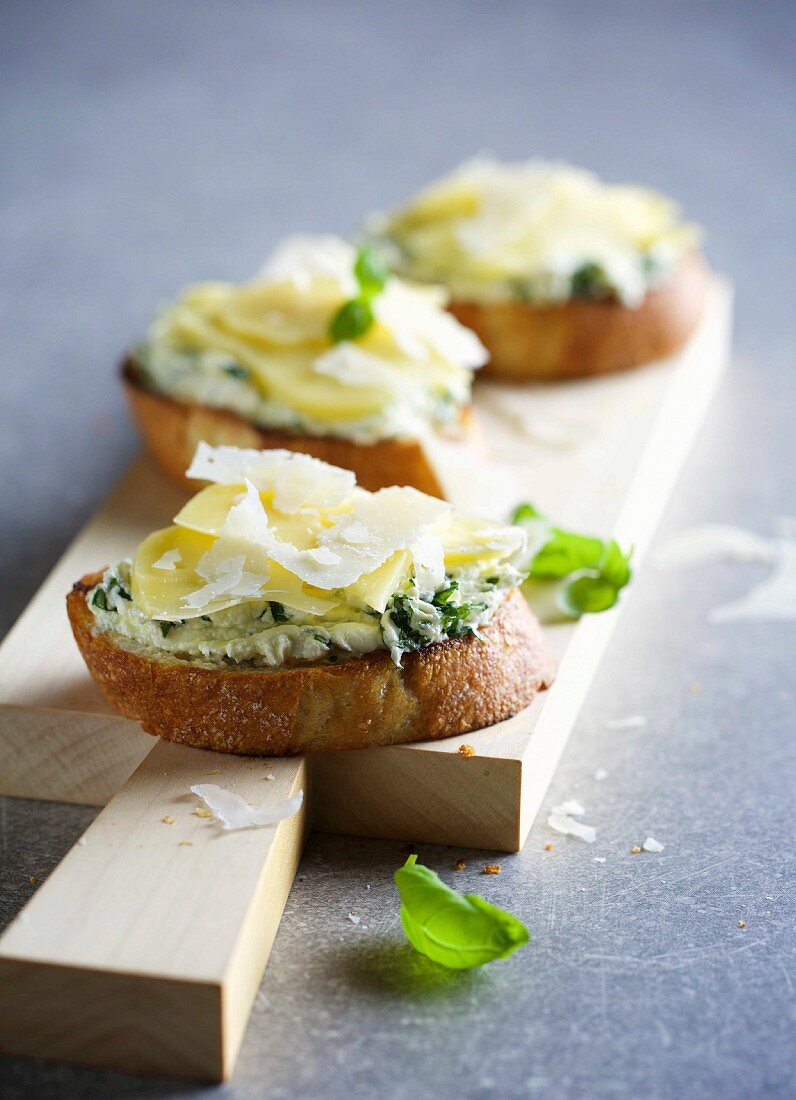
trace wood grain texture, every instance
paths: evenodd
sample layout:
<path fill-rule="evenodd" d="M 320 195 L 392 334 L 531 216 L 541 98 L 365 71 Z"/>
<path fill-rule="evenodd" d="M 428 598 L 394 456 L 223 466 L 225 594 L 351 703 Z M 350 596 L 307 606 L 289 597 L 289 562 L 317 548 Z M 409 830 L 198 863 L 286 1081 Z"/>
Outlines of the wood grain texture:
<path fill-rule="evenodd" d="M 135 1070 L 220 1080 L 230 1074 L 302 849 L 306 810 L 274 827 L 226 833 L 216 822 L 194 814 L 200 803 L 188 790 L 193 783 L 214 782 L 239 792 L 254 806 L 285 797 L 307 786 L 306 768 L 302 760 L 263 761 L 214 754 L 160 742 L 113 799 L 0 939 L 0 1050 Z"/>
<path fill-rule="evenodd" d="M 420 442 L 415 440 L 389 439 L 369 444 L 359 444 L 343 438 L 315 436 L 261 428 L 232 411 L 185 402 L 157 393 L 146 387 L 132 360 L 128 359 L 122 364 L 122 378 L 129 407 L 150 453 L 158 465 L 176 484 L 195 491 L 198 483 L 189 481 L 184 476 L 200 441 L 255 449 L 286 449 L 300 452 L 353 471 L 362 487 L 372 491 L 395 485 L 408 485 L 435 497 L 444 497 L 442 486 Z M 451 437 L 471 447 L 475 455 L 486 453 L 486 445 L 472 407 L 462 409 L 457 432 Z"/>
<path fill-rule="evenodd" d="M 672 361 L 621 374 L 557 385 L 515 387 L 485 382 L 478 387 L 478 410 L 497 458 L 520 480 L 525 495 L 564 524 L 616 537 L 635 546 L 637 566 L 700 424 L 727 357 L 731 295 L 719 282 L 712 289 L 707 319 L 683 353 Z M 490 729 L 423 745 L 364 751 L 343 783 L 336 764 L 322 754 L 316 758 L 318 826 L 327 830 L 450 842 L 455 821 L 460 843 L 491 848 L 515 849 L 526 834 L 616 617 L 613 613 L 573 623 L 545 624 L 561 665 L 556 686 L 526 711 Z M 145 754 L 151 742 L 135 725 L 116 717 L 87 674 L 63 610 L 63 598 L 76 577 L 103 560 L 123 556 L 152 529 L 168 522 L 185 499 L 145 460 L 137 464 L 62 559 L 0 649 L 0 793 L 103 804 Z M 455 752 L 466 740 L 488 764 L 506 810 L 494 811 L 472 797 L 470 763 Z M 550 428 L 563 425 L 578 438 L 567 446 L 549 442 Z M 433 788 L 444 793 L 435 798 L 426 797 Z M 445 778 L 437 785 L 435 767 Z M 39 675 L 44 661 L 49 675 Z"/>
<path fill-rule="evenodd" d="M 671 356 L 679 352 L 701 321 L 710 284 L 710 274 L 702 257 L 695 253 L 686 258 L 672 279 L 649 291 L 639 307 L 630 308 L 614 300 L 573 299 L 560 304 L 540 305 L 515 301 L 480 302 L 453 300 L 448 308 L 462 324 L 475 331 L 491 354 L 483 374 L 513 382 L 532 381 L 559 381 L 625 370 Z"/>
<path fill-rule="evenodd" d="M 109 714 L 70 639 L 62 598 L 74 578 L 99 560 L 121 556 L 153 527 L 167 522 L 180 500 L 145 463 L 137 466 L 63 558 L 0 650 L 0 760 L 8 764 L 22 750 L 25 766 L 0 774 L 6 793 L 60 797 L 101 802 L 141 752 L 141 764 L 0 940 L 0 1048 L 15 1053 L 214 1080 L 230 1074 L 299 856 L 304 828 L 312 813 L 316 829 L 516 850 L 526 837 L 620 611 L 548 626 L 546 633 L 561 663 L 556 683 L 517 716 L 484 730 L 432 742 L 269 761 L 219 754 L 158 741 L 149 754 L 135 725 Z M 635 545 L 638 564 L 710 401 L 729 349 L 730 294 L 717 284 L 706 323 L 677 360 L 631 373 L 554 388 L 481 386 L 479 404 L 491 440 L 535 503 L 561 520 Z M 229 786 L 253 805 L 306 788 L 308 797 L 301 814 L 274 829 L 225 834 L 214 822 L 195 816 L 190 784 L 203 781 Z M 538 435 L 539 416 L 548 430 L 555 420 L 589 427 L 576 446 L 553 446 Z M 49 664 L 42 678 L 42 645 Z M 465 741 L 475 756 L 457 752 Z"/>

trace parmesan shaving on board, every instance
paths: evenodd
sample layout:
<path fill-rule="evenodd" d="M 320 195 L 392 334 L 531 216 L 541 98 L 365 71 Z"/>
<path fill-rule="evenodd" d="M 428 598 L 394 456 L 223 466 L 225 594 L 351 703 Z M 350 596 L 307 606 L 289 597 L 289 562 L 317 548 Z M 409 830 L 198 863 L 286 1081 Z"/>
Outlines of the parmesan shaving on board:
<path fill-rule="evenodd" d="M 303 791 L 299 791 L 294 795 L 257 809 L 253 808 L 238 794 L 215 784 L 197 784 L 190 787 L 191 792 L 198 796 L 226 830 L 231 830 L 278 825 L 281 821 L 295 815 L 301 807 L 303 799 Z"/>

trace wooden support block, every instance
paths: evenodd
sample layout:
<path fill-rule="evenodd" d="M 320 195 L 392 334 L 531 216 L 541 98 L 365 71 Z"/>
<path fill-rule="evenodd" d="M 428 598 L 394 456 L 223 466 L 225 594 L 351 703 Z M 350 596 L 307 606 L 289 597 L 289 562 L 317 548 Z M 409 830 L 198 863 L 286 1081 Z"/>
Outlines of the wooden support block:
<path fill-rule="evenodd" d="M 508 850 L 522 846 L 621 610 L 548 627 L 561 664 L 556 684 L 524 712 L 496 727 L 440 742 L 282 760 L 230 757 L 154 741 L 114 715 L 91 683 L 70 634 L 64 608 L 64 594 L 82 573 L 128 554 L 148 531 L 168 522 L 182 499 L 146 462 L 138 463 L 65 555 L 0 650 L 0 793 L 105 804 L 105 809 L 0 940 L 0 1049 L 19 1054 L 215 1080 L 230 1074 L 297 864 L 310 813 L 317 829 Z M 677 360 L 612 377 L 544 388 L 480 385 L 477 406 L 498 459 L 510 466 L 524 494 L 563 525 L 576 526 L 635 545 L 638 564 L 703 418 L 728 353 L 730 290 L 717 281 L 704 325 Z M 204 781 L 230 787 L 254 805 L 312 786 L 301 813 L 276 828 L 225 834 L 214 822 L 194 815 L 190 785 Z M 550 444 L 549 432 L 583 428 L 581 442 Z M 474 757 L 458 754 L 463 742 L 475 748 Z"/>
<path fill-rule="evenodd" d="M 188 789 L 195 783 L 217 783 L 235 790 L 256 806 L 306 789 L 306 767 L 301 759 L 270 761 L 226 756 L 159 742 L 0 939 L 0 1048 L 5 1052 L 101 1065 L 134 1071 L 221 1080 L 231 1072 L 299 859 L 306 820 L 306 807 L 276 827 L 229 832 L 193 811 L 202 804 Z"/>
<path fill-rule="evenodd" d="M 491 446 L 518 484 L 518 491 L 562 524 L 616 538 L 625 546 L 633 545 L 637 568 L 702 422 L 728 356 L 731 314 L 731 290 L 717 279 L 703 326 L 676 359 L 617 375 L 562 384 L 524 387 L 479 382 L 476 401 Z M 315 780 L 315 827 L 321 830 L 513 850 L 523 843 L 617 619 L 617 611 L 547 627 L 561 662 L 556 684 L 523 713 L 496 727 L 440 742 L 319 756 L 309 761 Z M 65 555 L 0 650 L 0 793 L 103 804 L 153 744 L 133 724 L 114 717 L 90 680 L 71 636 L 63 607 L 64 593 L 83 572 L 130 553 L 142 536 L 169 521 L 183 499 L 145 460 L 136 466 Z M 458 745 L 470 743 L 478 754 L 472 760 L 458 756 Z"/>

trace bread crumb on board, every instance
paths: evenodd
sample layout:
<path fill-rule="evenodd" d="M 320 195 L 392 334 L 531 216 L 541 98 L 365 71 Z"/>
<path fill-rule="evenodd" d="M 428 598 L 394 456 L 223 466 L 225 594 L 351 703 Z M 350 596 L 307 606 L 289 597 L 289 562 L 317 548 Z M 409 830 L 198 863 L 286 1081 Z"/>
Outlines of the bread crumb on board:
<path fill-rule="evenodd" d="M 168 815 L 164 815 L 161 819 L 163 823 L 170 825 L 175 823 L 176 819 L 172 816 Z"/>
<path fill-rule="evenodd" d="M 474 747 L 470 745 L 465 743 L 460 745 L 457 750 L 460 755 L 467 758 L 474 757 L 476 754 Z"/>
<path fill-rule="evenodd" d="M 743 929 L 747 926 L 745 920 L 741 919 L 738 922 L 738 927 L 739 929 Z"/>
<path fill-rule="evenodd" d="M 208 809 L 203 807 L 199 807 L 193 811 L 194 816 L 205 819 L 213 818 L 213 813 Z"/>
<path fill-rule="evenodd" d="M 550 842 L 549 842 L 544 845 L 544 850 L 548 852 L 550 852 L 554 850 L 554 845 Z"/>
<path fill-rule="evenodd" d="M 639 845 L 635 845 L 630 850 L 631 854 L 638 855 L 636 854 L 641 854 L 643 848 Z"/>
<path fill-rule="evenodd" d="M 193 846 L 193 842 L 192 842 L 188 840 L 182 840 L 179 842 L 179 846 Z"/>
<path fill-rule="evenodd" d="M 502 872 L 502 868 L 500 864 L 486 864 L 482 870 L 482 874 L 490 875 L 499 874 Z"/>

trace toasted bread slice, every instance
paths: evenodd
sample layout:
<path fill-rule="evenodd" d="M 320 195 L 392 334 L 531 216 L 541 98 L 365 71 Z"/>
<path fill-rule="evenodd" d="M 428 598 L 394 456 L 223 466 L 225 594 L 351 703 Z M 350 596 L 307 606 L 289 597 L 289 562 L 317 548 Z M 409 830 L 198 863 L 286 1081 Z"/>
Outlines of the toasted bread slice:
<path fill-rule="evenodd" d="M 685 258 L 673 278 L 648 292 L 641 305 L 634 309 L 612 300 L 573 299 L 561 304 L 539 305 L 514 301 L 482 303 L 454 299 L 448 307 L 460 322 L 475 332 L 491 354 L 482 374 L 515 382 L 563 380 L 615 372 L 662 359 L 678 351 L 698 326 L 703 313 L 709 281 L 709 269 L 700 254 L 694 252 Z"/>
<path fill-rule="evenodd" d="M 237 754 L 276 756 L 434 740 L 489 726 L 520 712 L 552 680 L 554 663 L 544 635 L 520 592 L 513 591 L 488 625 L 482 628 L 482 637 L 468 635 L 404 654 L 402 668 L 397 668 L 385 649 L 334 664 L 307 664 L 275 669 L 241 668 L 157 657 L 138 649 L 121 635 L 96 632 L 85 594 L 103 578 L 101 572 L 83 577 L 66 599 L 74 636 L 92 676 L 110 702 L 126 717 L 140 722 L 146 732 L 192 746 Z"/>
<path fill-rule="evenodd" d="M 354 472 L 359 486 L 372 491 L 395 485 L 410 486 L 443 500 L 445 495 L 438 476 L 420 441 L 407 439 L 385 439 L 368 445 L 333 436 L 321 437 L 262 428 L 232 411 L 181 401 L 149 389 L 134 361 L 128 357 L 122 365 L 122 376 L 130 408 L 153 458 L 170 478 L 184 487 L 197 488 L 184 477 L 199 442 L 259 449 L 285 449 L 301 452 Z M 462 411 L 454 440 L 467 444 L 477 456 L 487 457 L 488 449 L 471 406 L 465 406 Z"/>

